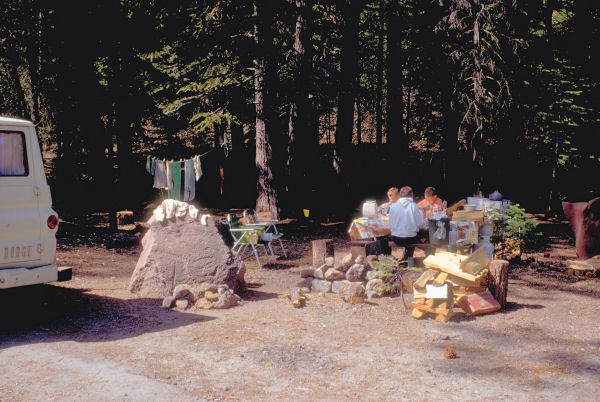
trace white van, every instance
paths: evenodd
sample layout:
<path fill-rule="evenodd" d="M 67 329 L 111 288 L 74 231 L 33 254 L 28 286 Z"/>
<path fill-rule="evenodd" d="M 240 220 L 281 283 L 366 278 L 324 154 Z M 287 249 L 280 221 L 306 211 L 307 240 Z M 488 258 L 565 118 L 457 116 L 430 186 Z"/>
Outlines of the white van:
<path fill-rule="evenodd" d="M 60 268 L 55 264 L 56 242 L 55 236 L 58 228 L 58 215 L 52 208 L 51 193 L 45 177 L 42 158 L 35 129 L 31 122 L 12 118 L 0 117 L 0 289 L 71 279 L 72 272 L 70 267 Z"/>

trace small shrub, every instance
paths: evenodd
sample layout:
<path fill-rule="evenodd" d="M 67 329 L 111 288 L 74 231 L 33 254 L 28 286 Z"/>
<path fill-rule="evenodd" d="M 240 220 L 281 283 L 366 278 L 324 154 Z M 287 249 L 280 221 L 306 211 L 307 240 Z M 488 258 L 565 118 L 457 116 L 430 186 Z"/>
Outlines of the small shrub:
<path fill-rule="evenodd" d="M 521 253 L 534 251 L 539 249 L 543 242 L 542 233 L 538 231 L 538 224 L 534 221 L 526 216 L 524 209 L 517 204 L 508 207 L 505 213 L 496 213 L 491 217 L 494 223 L 494 233 L 491 240 L 494 244 L 499 244 L 504 255 L 511 255 L 520 256 Z"/>

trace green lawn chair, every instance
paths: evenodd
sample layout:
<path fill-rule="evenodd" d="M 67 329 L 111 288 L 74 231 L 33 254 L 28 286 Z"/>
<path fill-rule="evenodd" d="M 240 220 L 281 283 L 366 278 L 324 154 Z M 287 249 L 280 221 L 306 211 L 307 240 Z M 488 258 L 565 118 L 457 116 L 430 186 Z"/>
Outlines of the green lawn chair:
<path fill-rule="evenodd" d="M 232 251 L 243 258 L 249 257 L 248 256 L 253 253 L 261 270 L 263 265 L 261 264 L 257 249 L 261 247 L 265 250 L 265 254 L 267 258 L 267 264 L 269 261 L 269 255 L 267 250 L 267 246 L 270 250 L 273 263 L 275 263 L 274 253 L 271 246 L 271 242 L 263 240 L 261 238 L 265 229 L 263 225 L 242 225 L 239 220 L 236 214 L 229 214 L 227 218 L 230 232 L 234 241 L 234 245 L 232 247 Z M 248 255 L 244 254 L 249 251 Z"/>
<path fill-rule="evenodd" d="M 279 241 L 280 246 L 285 258 L 287 258 L 287 254 L 282 242 L 281 238 L 283 237 L 283 234 L 279 232 L 275 224 L 279 220 L 275 219 L 259 219 L 256 214 L 254 210 L 244 210 L 243 214 L 246 222 L 255 225 L 262 225 L 264 228 L 264 233 L 268 233 L 270 237 L 270 241 L 277 240 Z"/>

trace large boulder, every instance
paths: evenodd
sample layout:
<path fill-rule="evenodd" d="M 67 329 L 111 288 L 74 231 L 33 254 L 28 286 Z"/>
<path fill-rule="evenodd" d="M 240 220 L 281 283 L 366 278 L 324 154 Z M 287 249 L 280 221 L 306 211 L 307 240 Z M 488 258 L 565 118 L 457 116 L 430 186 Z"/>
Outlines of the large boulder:
<path fill-rule="evenodd" d="M 162 219 L 155 214 L 148 221 L 149 230 L 142 239 L 143 248 L 130 281 L 129 291 L 148 297 L 163 298 L 172 294 L 175 287 L 180 284 L 197 285 L 204 283 L 225 284 L 238 293 L 245 288 L 244 280 L 245 268 L 244 262 L 235 257 L 221 235 L 222 231 L 212 219 L 203 219 L 195 218 L 187 214 L 183 216 Z"/>

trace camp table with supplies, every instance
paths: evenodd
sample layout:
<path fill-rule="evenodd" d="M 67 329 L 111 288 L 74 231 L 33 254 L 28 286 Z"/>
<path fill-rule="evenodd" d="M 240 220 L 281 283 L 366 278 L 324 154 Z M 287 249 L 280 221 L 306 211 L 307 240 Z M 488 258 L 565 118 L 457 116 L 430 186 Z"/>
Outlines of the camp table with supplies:
<path fill-rule="evenodd" d="M 386 217 L 377 219 L 362 217 L 353 220 L 348 231 L 349 235 L 352 240 L 371 239 L 382 236 L 386 236 L 390 234 L 389 220 Z"/>

